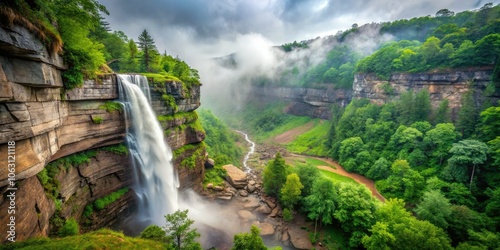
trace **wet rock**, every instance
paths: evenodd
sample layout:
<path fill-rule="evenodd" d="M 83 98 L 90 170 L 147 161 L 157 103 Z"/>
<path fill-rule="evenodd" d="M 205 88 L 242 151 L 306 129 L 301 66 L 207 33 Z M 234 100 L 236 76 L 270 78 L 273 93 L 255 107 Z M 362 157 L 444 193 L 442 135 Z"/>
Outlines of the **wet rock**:
<path fill-rule="evenodd" d="M 261 223 L 257 226 L 261 229 L 260 234 L 262 236 L 266 236 L 273 235 L 275 232 L 273 225 L 272 225 L 268 223 Z"/>
<path fill-rule="evenodd" d="M 246 201 L 244 205 L 243 205 L 245 209 L 253 209 L 259 207 L 260 204 L 259 200 L 255 199 L 250 199 Z"/>
<path fill-rule="evenodd" d="M 259 206 L 255 211 L 255 212 L 263 214 L 270 214 L 272 211 L 270 207 L 265 204 L 263 204 Z"/>
<path fill-rule="evenodd" d="M 283 230 L 281 238 L 282 243 L 283 242 L 287 242 L 290 238 L 287 230 Z"/>
<path fill-rule="evenodd" d="M 292 224 L 291 226 L 290 224 L 288 231 L 292 245 L 296 248 L 299 249 L 311 249 L 314 247 L 313 246 L 310 241 L 309 238 L 308 232 L 300 228 L 299 226 Z"/>
<path fill-rule="evenodd" d="M 276 207 L 276 203 L 275 202 L 270 199 L 272 198 L 266 197 L 268 198 L 263 198 L 263 201 L 272 209 L 274 209 Z"/>
<path fill-rule="evenodd" d="M 250 193 L 253 193 L 255 190 L 255 186 L 248 184 L 250 185 L 247 185 L 245 189 Z"/>
<path fill-rule="evenodd" d="M 274 218 L 275 217 L 277 216 L 279 212 L 279 208 L 277 207 L 275 207 L 272 211 L 269 216 Z"/>
<path fill-rule="evenodd" d="M 236 188 L 241 189 L 245 187 L 247 183 L 247 174 L 238 168 L 233 165 L 229 164 L 231 165 L 224 165 L 223 168 L 227 171 L 227 175 L 226 179 L 232 186 Z"/>
<path fill-rule="evenodd" d="M 247 197 L 248 196 L 248 192 L 244 190 L 240 190 L 239 193 L 239 195 L 243 197 Z"/>
<path fill-rule="evenodd" d="M 247 221 L 257 220 L 256 219 L 255 215 L 253 215 L 250 211 L 244 210 L 240 210 L 238 211 L 238 215 L 242 220 Z"/>
<path fill-rule="evenodd" d="M 233 196 L 231 193 L 223 193 L 216 195 L 217 200 L 218 199 L 227 200 L 231 200 Z"/>

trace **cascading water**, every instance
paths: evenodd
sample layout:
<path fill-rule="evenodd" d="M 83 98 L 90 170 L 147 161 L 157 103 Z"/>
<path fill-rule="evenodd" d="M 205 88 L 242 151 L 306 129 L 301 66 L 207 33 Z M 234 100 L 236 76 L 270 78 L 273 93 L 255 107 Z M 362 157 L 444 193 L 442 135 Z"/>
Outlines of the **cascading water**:
<path fill-rule="evenodd" d="M 138 198 L 138 218 L 144 221 L 148 220 L 157 223 L 162 223 L 164 220 L 163 216 L 178 210 L 178 189 L 179 183 L 178 178 L 171 160 L 173 155 L 171 149 L 165 142 L 162 129 L 150 104 L 150 96 L 149 85 L 146 78 L 140 75 L 118 75 L 119 85 L 119 96 L 120 102 L 124 105 L 127 132 L 126 139 L 128 147 L 133 159 L 134 190 Z"/>
<path fill-rule="evenodd" d="M 248 165 L 248 163 L 247 163 L 250 157 L 255 151 L 255 143 L 249 139 L 249 135 L 241 131 L 237 130 L 235 131 L 245 136 L 245 140 L 252 145 L 248 148 L 250 149 L 245 156 L 243 161 L 243 165 L 245 169 L 245 172 L 249 173 L 251 170 L 251 169 Z"/>

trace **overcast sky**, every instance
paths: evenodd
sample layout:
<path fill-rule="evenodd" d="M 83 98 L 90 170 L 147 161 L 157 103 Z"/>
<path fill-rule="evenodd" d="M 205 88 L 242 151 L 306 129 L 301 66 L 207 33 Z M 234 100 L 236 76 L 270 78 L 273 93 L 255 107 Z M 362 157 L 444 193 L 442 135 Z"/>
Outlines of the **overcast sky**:
<path fill-rule="evenodd" d="M 458 12 L 465 10 L 479 8 L 490 1 L 497 5 L 500 0 L 410 0 L 406 1 L 396 0 L 97 0 L 107 7 L 110 13 L 107 19 L 112 29 L 124 31 L 129 37 L 136 39 L 142 30 L 147 29 L 154 39 L 160 52 L 167 51 L 168 54 L 177 55 L 189 63 L 193 63 L 199 57 L 210 57 L 224 55 L 236 51 L 248 41 L 246 37 L 258 38 L 271 45 L 277 45 L 296 40 L 299 41 L 332 34 L 340 30 L 346 30 L 354 23 L 361 25 L 365 23 L 388 21 L 419 16 L 433 15 L 439 10 L 445 8 Z"/>

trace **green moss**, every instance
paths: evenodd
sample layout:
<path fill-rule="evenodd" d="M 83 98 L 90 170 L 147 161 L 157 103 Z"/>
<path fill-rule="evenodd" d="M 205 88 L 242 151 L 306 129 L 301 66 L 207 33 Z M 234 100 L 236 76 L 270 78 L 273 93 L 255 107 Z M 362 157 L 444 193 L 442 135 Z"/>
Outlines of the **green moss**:
<path fill-rule="evenodd" d="M 193 121 L 198 119 L 198 115 L 195 110 L 191 112 L 179 112 L 172 115 L 162 115 L 158 116 L 158 119 L 160 122 L 165 121 L 169 122 L 175 120 L 179 120 L 183 119 L 189 122 Z"/>
<path fill-rule="evenodd" d="M 101 229 L 99 230 L 80 235 L 61 238 L 35 238 L 15 243 L 2 245 L 2 249 L 10 250 L 11 249 L 31 250 L 58 249 L 66 249 L 70 250 L 83 249 L 125 249 L 123 250 L 132 249 L 167 249 L 167 246 L 163 243 L 158 241 L 146 239 L 129 237 L 120 232 L 113 231 L 109 229 Z"/>
<path fill-rule="evenodd" d="M 92 116 L 92 122 L 95 124 L 101 124 L 103 120 L 104 119 L 100 116 Z"/>
<path fill-rule="evenodd" d="M 121 103 L 112 101 L 106 101 L 105 104 L 99 106 L 98 108 L 102 110 L 106 110 L 108 112 L 118 111 L 122 109 L 122 107 Z"/>
<path fill-rule="evenodd" d="M 160 83 L 164 83 L 168 81 L 171 81 L 182 82 L 180 79 L 173 75 L 166 73 L 140 73 L 149 79 L 150 84 Z"/>
<path fill-rule="evenodd" d="M 104 197 L 98 199 L 94 202 L 94 206 L 97 210 L 101 210 L 103 209 L 110 204 L 114 202 L 124 195 L 129 191 L 129 188 L 123 188 L 110 194 Z"/>
<path fill-rule="evenodd" d="M 127 147 L 122 143 L 114 145 L 103 147 L 99 149 L 99 150 L 111 152 L 120 155 L 128 155 L 129 152 Z"/>
<path fill-rule="evenodd" d="M 188 127 L 192 129 L 197 132 L 201 133 L 205 133 L 205 132 L 199 120 L 198 119 L 193 122 L 186 124 L 187 126 Z"/>
<path fill-rule="evenodd" d="M 224 183 L 225 178 L 227 175 L 227 171 L 220 166 L 215 166 L 214 168 L 208 169 L 205 172 L 204 180 L 203 181 L 203 185 L 206 187 L 207 184 L 211 183 L 216 186 L 222 186 Z"/>
<path fill-rule="evenodd" d="M 188 168 L 192 169 L 196 167 L 196 162 L 199 162 L 204 155 L 203 151 L 205 150 L 205 145 L 202 141 L 201 143 L 184 145 L 184 146 L 174 151 L 174 158 L 177 158 L 181 156 L 185 155 L 186 152 L 188 152 L 189 156 L 183 159 L 180 163 L 180 167 L 184 168 Z"/>
<path fill-rule="evenodd" d="M 120 198 L 124 195 L 129 191 L 129 188 L 125 187 L 125 188 L 120 189 L 108 195 L 103 197 L 96 200 L 92 203 L 88 204 L 84 209 L 84 211 L 82 215 L 82 217 L 86 218 L 90 218 L 90 217 L 95 210 L 101 210 L 105 208 L 107 206 L 111 204 Z"/>
<path fill-rule="evenodd" d="M 167 107 L 171 107 L 174 112 L 177 112 L 178 108 L 175 98 L 171 95 L 163 94 L 162 97 L 162 99 Z"/>

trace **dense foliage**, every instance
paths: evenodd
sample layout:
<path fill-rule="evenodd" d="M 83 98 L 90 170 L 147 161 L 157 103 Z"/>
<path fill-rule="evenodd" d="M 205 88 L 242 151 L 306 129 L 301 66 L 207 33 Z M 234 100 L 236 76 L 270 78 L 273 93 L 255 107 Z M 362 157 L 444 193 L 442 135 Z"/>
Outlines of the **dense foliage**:
<path fill-rule="evenodd" d="M 241 141 L 241 137 L 235 132 L 231 130 L 223 123 L 209 110 L 201 109 L 199 112 L 199 119 L 206 133 L 206 136 L 204 141 L 210 157 L 214 159 L 216 165 L 219 166 L 227 164 L 240 165 L 243 154 L 242 149 L 235 144 Z"/>
<path fill-rule="evenodd" d="M 416 206 L 415 211 L 418 218 L 429 222 L 447 232 L 454 245 L 461 243 L 477 246 L 483 244 L 473 240 L 476 234 L 493 233 L 497 231 L 486 225 L 484 218 L 489 215 L 495 217 L 494 213 L 488 214 L 487 207 L 498 207 L 492 195 L 497 188 L 500 177 L 498 170 L 498 139 L 500 134 L 493 128 L 500 126 L 499 120 L 495 118 L 500 110 L 494 106 L 482 110 L 474 106 L 462 106 L 472 110 L 459 115 L 457 123 L 463 125 L 459 128 L 451 123 L 437 123 L 436 114 L 439 108 L 431 109 L 427 92 L 423 91 L 417 93 L 404 93 L 399 100 L 382 105 L 371 104 L 366 100 L 353 100 L 345 109 L 338 120 L 333 120 L 330 132 L 331 156 L 339 161 L 346 169 L 377 180 L 376 185 L 386 198 L 400 198 L 412 206 Z M 394 234 L 392 225 L 378 221 L 371 230 L 373 237 L 377 237 L 376 245 L 370 237 L 363 240 L 365 247 L 374 249 L 382 246 L 379 240 L 384 240 L 386 244 L 398 241 L 398 237 Z M 468 227 L 455 218 L 461 213 L 472 221 Z M 468 119 L 471 113 L 477 113 L 481 119 L 473 120 Z M 430 227 L 425 223 L 415 222 L 417 227 Z M 392 249 L 394 245 L 383 245 Z M 440 244 L 448 241 L 439 239 Z M 468 121 L 460 123 L 464 118 Z M 440 121 L 449 120 L 440 118 Z"/>
<path fill-rule="evenodd" d="M 154 44 L 152 36 L 145 30 L 138 38 L 137 42 L 129 38 L 121 31 L 112 32 L 103 16 L 109 14 L 105 7 L 96 0 L 46 0 L 22 1 L 1 1 L 0 6 L 0 19 L 11 25 L 16 24 L 27 28 L 43 41 L 49 50 L 60 53 L 67 65 L 67 69 L 63 73 L 64 86 L 68 89 L 80 86 L 85 78 L 94 78 L 101 73 L 110 73 L 111 69 L 117 72 L 151 72 L 160 74 L 168 79 L 179 80 L 188 85 L 199 85 L 199 76 L 197 70 L 191 68 L 183 61 L 166 54 L 160 55 Z"/>

